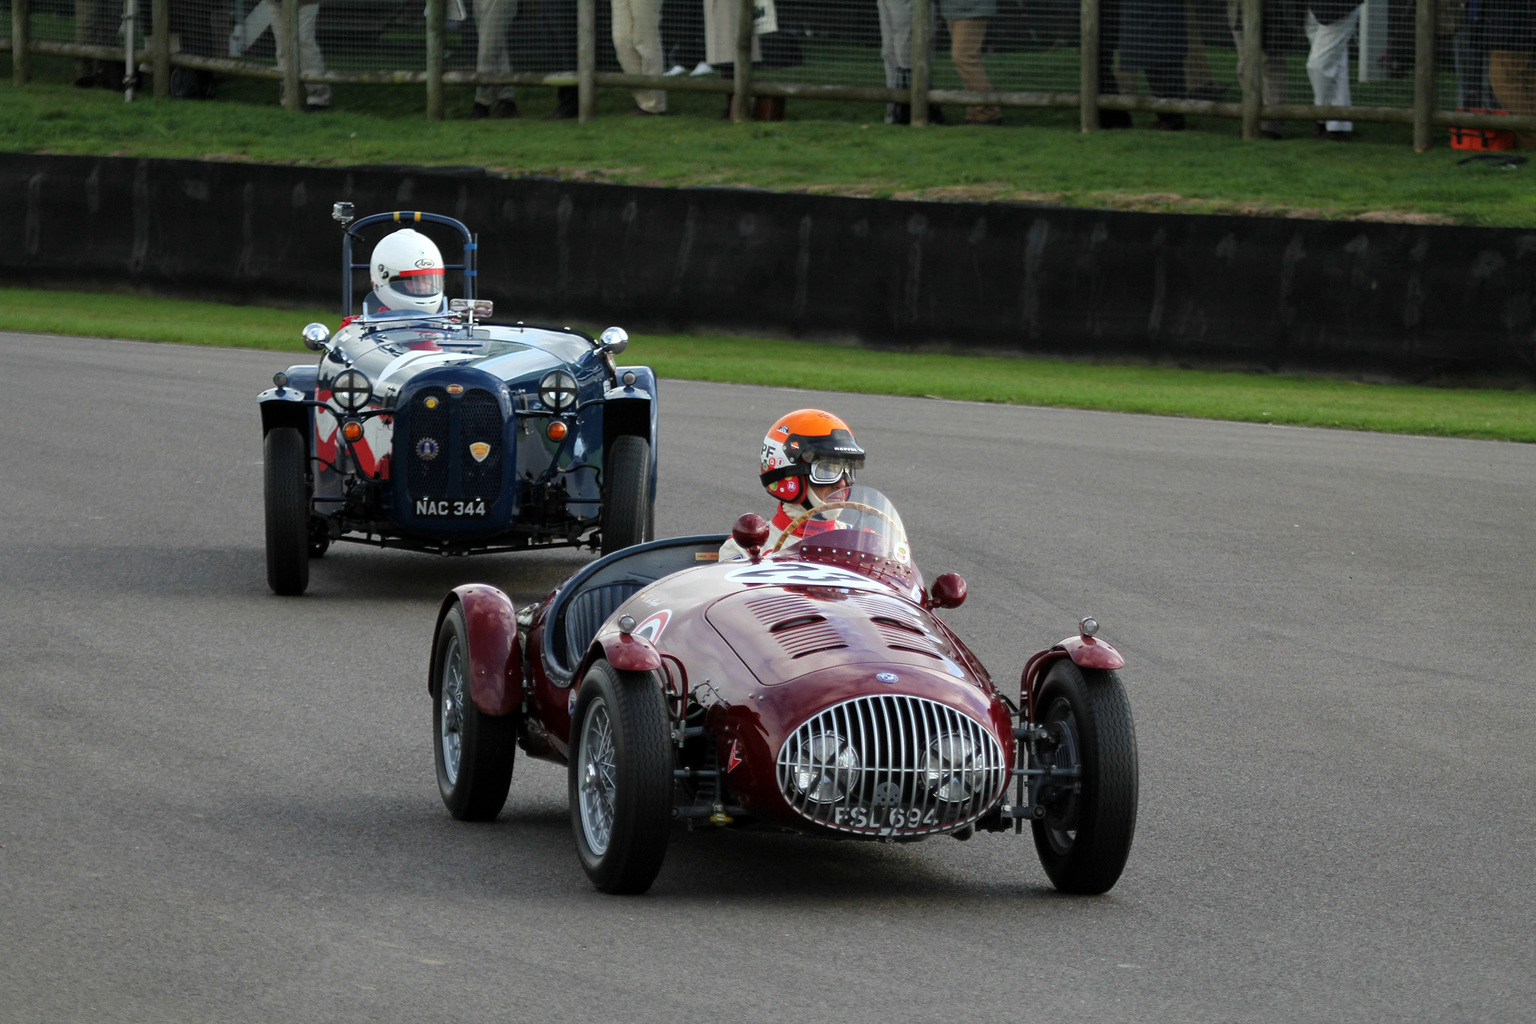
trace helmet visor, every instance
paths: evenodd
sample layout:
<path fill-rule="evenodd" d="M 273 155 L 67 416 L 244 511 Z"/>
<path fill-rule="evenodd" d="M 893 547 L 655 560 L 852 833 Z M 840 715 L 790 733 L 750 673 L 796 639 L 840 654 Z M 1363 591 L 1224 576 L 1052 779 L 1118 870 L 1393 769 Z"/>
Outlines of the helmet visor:
<path fill-rule="evenodd" d="M 428 297 L 441 294 L 445 277 L 441 268 L 416 271 L 404 271 L 395 279 L 394 286 L 401 293 L 414 297 Z"/>
<path fill-rule="evenodd" d="M 842 482 L 852 483 L 859 464 L 858 460 L 832 457 L 834 458 L 819 458 L 810 463 L 808 474 L 809 481 L 813 484 L 825 486 Z"/>

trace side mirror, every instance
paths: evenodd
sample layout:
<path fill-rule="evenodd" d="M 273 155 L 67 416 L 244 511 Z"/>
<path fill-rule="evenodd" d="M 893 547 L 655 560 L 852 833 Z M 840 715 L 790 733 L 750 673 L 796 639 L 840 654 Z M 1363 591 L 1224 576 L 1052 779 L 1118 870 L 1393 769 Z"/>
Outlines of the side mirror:
<path fill-rule="evenodd" d="M 962 606 L 967 595 L 967 585 L 964 579 L 956 573 L 944 573 L 934 579 L 931 589 L 928 604 L 930 608 L 950 609 Z"/>
<path fill-rule="evenodd" d="M 738 518 L 733 526 L 731 535 L 734 542 L 748 554 L 754 563 L 760 560 L 762 548 L 768 540 L 770 529 L 767 520 L 757 513 L 745 513 Z"/>
<path fill-rule="evenodd" d="M 615 355 L 622 353 L 627 347 L 629 340 L 627 332 L 619 327 L 613 326 L 604 330 L 599 337 L 598 341 L 599 347 L 610 354 Z"/>
<path fill-rule="evenodd" d="M 329 330 L 324 324 L 317 322 L 312 322 L 305 327 L 302 332 L 303 343 L 307 349 L 318 352 L 324 350 L 331 336 Z"/>

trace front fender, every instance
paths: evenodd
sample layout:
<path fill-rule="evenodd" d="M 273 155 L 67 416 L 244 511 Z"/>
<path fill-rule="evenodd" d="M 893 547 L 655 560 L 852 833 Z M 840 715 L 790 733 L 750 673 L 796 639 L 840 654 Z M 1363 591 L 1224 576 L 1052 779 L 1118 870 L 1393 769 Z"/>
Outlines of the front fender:
<path fill-rule="evenodd" d="M 428 681 L 429 692 L 435 697 L 432 679 L 438 656 L 438 637 L 443 622 L 455 603 L 463 607 L 472 699 L 477 708 L 488 715 L 503 716 L 514 712 L 523 702 L 522 657 L 515 606 L 504 592 L 486 584 L 466 584 L 455 588 L 445 599 L 437 616 Z"/>
<path fill-rule="evenodd" d="M 599 631 L 593 642 L 573 672 L 573 688 L 578 685 L 599 652 L 616 670 L 642 672 L 659 670 L 662 666 L 662 656 L 650 641 L 637 635 L 621 633 L 617 628 L 609 627 Z"/>
<path fill-rule="evenodd" d="M 1116 670 L 1125 665 L 1123 656 L 1108 642 L 1092 637 L 1073 635 L 1049 649 L 1038 652 L 1028 660 L 1021 678 L 1021 705 L 1027 712 L 1031 721 L 1034 717 L 1034 697 L 1039 681 L 1051 663 L 1063 657 L 1069 657 L 1080 668 Z"/>

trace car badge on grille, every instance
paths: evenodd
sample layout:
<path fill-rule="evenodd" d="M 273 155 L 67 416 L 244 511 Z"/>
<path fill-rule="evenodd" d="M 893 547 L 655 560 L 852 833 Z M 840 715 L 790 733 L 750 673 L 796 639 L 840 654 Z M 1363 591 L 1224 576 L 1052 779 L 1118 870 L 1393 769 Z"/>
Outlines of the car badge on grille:
<path fill-rule="evenodd" d="M 439 402 L 436 397 L 427 397 L 424 401 L 425 408 L 429 409 L 434 409 L 438 406 Z"/>
<path fill-rule="evenodd" d="M 477 462 L 482 462 L 487 458 L 491 451 L 491 447 L 488 443 L 482 442 L 474 442 L 469 445 L 469 449 L 470 453 Z"/>
<path fill-rule="evenodd" d="M 423 437 L 416 443 L 415 450 L 417 456 L 424 461 L 431 461 L 438 457 L 440 449 L 439 443 L 435 439 L 428 437 Z"/>
<path fill-rule="evenodd" d="M 459 384 L 449 384 L 446 389 L 449 394 L 454 395 L 459 395 L 463 393 L 464 387 Z"/>
<path fill-rule="evenodd" d="M 891 684 L 896 683 L 899 678 L 896 673 L 888 672 L 881 672 L 876 675 L 876 680 L 882 683 Z"/>

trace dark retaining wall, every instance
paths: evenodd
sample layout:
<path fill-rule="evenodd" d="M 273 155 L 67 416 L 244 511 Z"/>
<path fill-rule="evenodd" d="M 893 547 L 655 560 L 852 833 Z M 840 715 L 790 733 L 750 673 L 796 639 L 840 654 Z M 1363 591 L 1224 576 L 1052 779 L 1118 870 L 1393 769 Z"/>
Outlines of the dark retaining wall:
<path fill-rule="evenodd" d="M 274 167 L 248 164 L 4 154 L 0 161 L 0 264 L 11 281 L 57 284 L 125 283 L 159 292 L 240 301 L 339 302 L 340 231 L 329 215 L 333 200 L 350 199 L 360 215 L 392 209 L 421 209 L 454 215 L 480 233 L 481 294 L 497 301 L 498 317 L 649 329 L 716 328 L 810 336 L 853 336 L 871 343 L 1388 376 L 1536 383 L 1536 231 L 1115 212 L 1016 205 L 862 200 L 735 189 L 663 189 L 492 177 L 476 169 Z"/>

